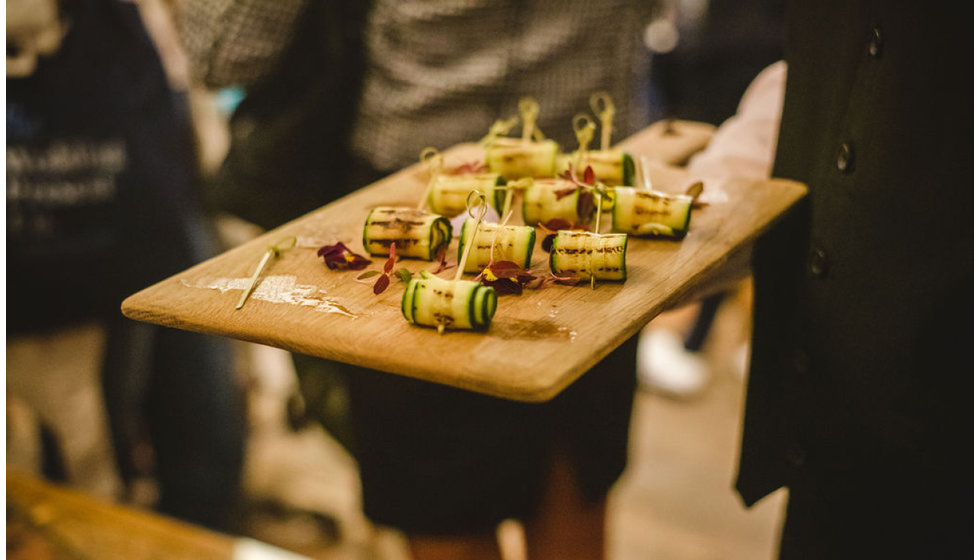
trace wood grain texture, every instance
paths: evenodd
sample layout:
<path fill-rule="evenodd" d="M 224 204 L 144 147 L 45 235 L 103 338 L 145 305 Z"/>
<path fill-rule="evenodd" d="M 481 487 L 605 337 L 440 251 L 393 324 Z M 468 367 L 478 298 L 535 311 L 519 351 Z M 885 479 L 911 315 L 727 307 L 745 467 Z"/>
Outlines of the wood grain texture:
<path fill-rule="evenodd" d="M 133 560 L 162 558 L 194 560 L 230 559 L 234 557 L 235 541 L 230 537 L 161 516 L 96 500 L 79 492 L 51 485 L 25 474 L 8 469 L 6 473 L 8 518 L 23 519 L 42 540 L 47 542 L 55 558 L 124 558 Z M 8 552 L 14 557 L 31 557 L 29 553 L 19 555 L 8 539 Z"/>
<path fill-rule="evenodd" d="M 365 216 L 376 205 L 416 205 L 425 187 L 426 174 L 417 164 L 129 297 L 121 307 L 127 317 L 171 327 L 223 335 L 520 401 L 544 401 L 553 397 L 658 314 L 697 289 L 698 284 L 723 267 L 729 255 L 744 251 L 773 220 L 806 194 L 804 186 L 788 181 L 734 181 L 723 185 L 728 201 L 694 210 L 690 233 L 682 242 L 631 238 L 627 250 L 628 281 L 621 284 L 558 286 L 502 297 L 488 333 L 452 332 L 440 336 L 435 330 L 409 325 L 400 314 L 400 300 L 404 286 L 396 281 L 384 294 L 374 296 L 370 285 L 354 281 L 360 272 L 330 271 L 316 255 L 317 247 L 342 241 L 355 251 L 362 252 L 360 237 Z M 663 135 L 663 124 L 655 124 L 630 138 L 620 146 L 637 156 L 670 163 L 685 160 L 707 142 L 711 128 L 697 123 L 674 122 L 675 134 Z M 249 278 L 266 247 L 291 234 L 299 239 L 299 245 L 268 265 L 258 288 L 241 310 L 234 310 L 245 279 Z M 691 181 L 682 169 L 661 166 L 653 179 L 654 187 L 681 192 Z M 447 164 L 481 158 L 479 145 L 462 145 L 446 152 Z M 405 259 L 395 265 L 414 271 L 435 269 L 435 263 Z M 532 270 L 547 272 L 548 258 L 538 245 L 532 260 Z M 330 311 L 330 305 L 338 306 L 354 317 Z M 378 257 L 370 268 L 380 270 L 384 260 Z M 237 288 L 229 288 L 228 279 L 237 279 Z M 439 274 L 451 279 L 455 269 Z"/>

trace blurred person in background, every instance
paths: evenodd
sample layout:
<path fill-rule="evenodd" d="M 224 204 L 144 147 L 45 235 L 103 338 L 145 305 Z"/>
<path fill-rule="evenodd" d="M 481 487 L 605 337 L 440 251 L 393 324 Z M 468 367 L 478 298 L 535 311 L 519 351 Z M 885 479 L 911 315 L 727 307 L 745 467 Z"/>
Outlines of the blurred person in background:
<path fill-rule="evenodd" d="M 481 139 L 495 120 L 515 114 L 519 98 L 531 96 L 541 103 L 537 126 L 567 149 L 574 146 L 572 115 L 587 110 L 591 93 L 609 91 L 617 107 L 614 140 L 621 139 L 650 122 L 648 109 L 649 57 L 642 45 L 642 28 L 651 16 L 649 3 L 624 0 L 597 2 L 515 2 L 499 0 L 448 3 L 381 1 L 371 3 L 286 1 L 219 3 L 202 1 L 181 2 L 178 21 L 196 76 L 210 87 L 245 86 L 245 97 L 232 120 L 232 146 L 211 195 L 215 205 L 266 228 L 274 227 L 417 161 L 423 147 L 441 148 Z M 524 520 L 530 557 L 598 558 L 604 555 L 605 497 L 624 468 L 635 381 L 635 337 L 551 402 L 537 405 L 516 403 L 356 367 L 298 356 L 293 358 L 300 378 L 338 376 L 349 387 L 351 417 L 349 445 L 360 467 L 365 514 L 372 521 L 406 530 L 412 552 L 419 558 L 497 558 L 495 527 L 507 517 Z"/>
<path fill-rule="evenodd" d="M 119 305 L 126 296 L 213 255 L 213 246 L 199 210 L 194 153 L 185 100 L 171 89 L 135 4 L 110 0 L 47 1 L 21 0 L 7 2 L 7 313 L 7 392 L 32 407 L 53 435 L 50 451 L 59 451 L 65 464 L 47 469 L 108 498 L 123 498 L 112 485 L 83 483 L 94 470 L 104 480 L 116 467 L 127 489 L 137 477 L 149 475 L 158 483 L 157 509 L 166 514 L 223 531 L 232 528 L 239 491 L 244 443 L 244 410 L 227 343 L 220 339 L 132 322 L 122 317 Z M 78 378 L 86 378 L 104 391 L 79 408 Z M 95 447 L 116 457 L 92 457 Z M 59 386 L 69 378 L 71 391 Z M 109 429 L 110 441 L 98 437 Z"/>
<path fill-rule="evenodd" d="M 705 175 L 763 179 L 770 174 L 781 100 L 768 99 L 772 93 L 762 93 L 759 89 L 772 90 L 778 71 L 768 70 L 769 76 L 750 86 L 759 73 L 782 57 L 782 20 L 786 0 L 664 0 L 644 35 L 646 45 L 654 52 L 652 69 L 656 98 L 665 114 L 671 117 L 704 122 L 725 127 L 716 135 L 737 140 L 716 139 L 706 153 L 696 155 L 687 165 L 687 171 L 699 178 Z M 640 338 L 637 369 L 640 386 L 672 398 L 685 399 L 700 396 L 709 385 L 714 372 L 704 349 L 719 309 L 733 291 L 729 290 L 708 297 L 699 303 L 696 317 L 686 332 L 654 326 L 643 331 Z M 736 352 L 736 371 L 744 371 L 744 354 Z M 751 114 L 729 119 L 747 103 Z M 707 182 L 709 193 L 715 186 Z M 780 96 L 781 83 L 775 86 Z M 747 126 L 755 130 L 742 130 Z"/>

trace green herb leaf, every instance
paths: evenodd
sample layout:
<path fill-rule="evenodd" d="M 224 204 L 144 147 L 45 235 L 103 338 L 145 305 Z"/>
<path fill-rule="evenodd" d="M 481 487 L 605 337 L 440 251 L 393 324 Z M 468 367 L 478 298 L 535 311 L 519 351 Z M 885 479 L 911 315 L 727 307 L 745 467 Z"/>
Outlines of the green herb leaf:
<path fill-rule="evenodd" d="M 393 273 L 398 279 L 400 281 L 404 283 L 408 283 L 413 277 L 413 273 L 405 268 L 401 268 Z"/>

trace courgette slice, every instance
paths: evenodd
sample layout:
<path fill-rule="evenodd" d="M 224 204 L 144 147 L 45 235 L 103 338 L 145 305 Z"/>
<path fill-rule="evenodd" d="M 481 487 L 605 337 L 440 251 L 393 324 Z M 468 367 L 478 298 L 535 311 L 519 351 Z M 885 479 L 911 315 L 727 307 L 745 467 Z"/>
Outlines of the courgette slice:
<path fill-rule="evenodd" d="M 685 237 L 689 230 L 693 204 L 692 196 L 685 195 L 672 195 L 655 191 L 644 191 L 629 187 L 616 187 L 613 191 L 612 230 L 638 236 L 655 236 L 681 239 Z"/>
<path fill-rule="evenodd" d="M 550 263 L 551 271 L 556 274 L 574 272 L 581 280 L 588 280 L 594 276 L 597 280 L 616 281 L 625 281 L 627 276 L 626 261 L 627 235 L 622 233 L 602 234 L 580 231 L 559 230 L 555 238 L 551 249 Z"/>
<path fill-rule="evenodd" d="M 466 262 L 462 264 L 464 272 L 480 272 L 491 262 L 491 245 L 493 248 L 492 261 L 511 261 L 525 269 L 529 268 L 536 237 L 535 227 L 527 226 L 514 226 L 489 223 L 481 223 L 473 239 L 473 245 L 467 257 Z M 469 230 L 475 226 L 476 221 L 471 218 L 464 221 L 461 230 L 457 259 L 457 263 L 462 261 L 466 243 L 469 238 Z"/>
<path fill-rule="evenodd" d="M 621 150 L 589 150 L 580 159 L 577 152 L 566 154 L 559 156 L 558 167 L 559 173 L 567 170 L 570 162 L 574 164 L 574 170 L 577 177 L 583 178 L 586 167 L 591 166 L 597 180 L 608 186 L 633 186 L 635 179 L 635 162 L 630 154 Z"/>
<path fill-rule="evenodd" d="M 584 217 L 579 217 L 579 196 L 592 196 L 571 182 L 561 179 L 548 179 L 546 180 L 537 180 L 525 190 L 522 206 L 522 213 L 525 224 L 535 226 L 539 223 L 544 224 L 553 219 L 563 219 L 572 224 L 579 223 Z M 575 191 L 565 194 L 570 188 Z M 559 193 L 564 195 L 559 199 Z M 592 221 L 589 216 L 587 221 Z"/>
<path fill-rule="evenodd" d="M 402 313 L 408 322 L 419 325 L 445 329 L 461 329 L 484 330 L 489 327 L 497 305 L 497 296 L 493 288 L 484 286 L 478 282 L 463 280 L 458 281 L 441 279 L 425 271 L 420 271 L 421 278 L 413 278 L 408 284 L 402 298 Z"/>
<path fill-rule="evenodd" d="M 503 176 L 505 180 L 517 180 L 525 177 L 540 178 L 550 178 L 555 176 L 557 170 L 556 166 L 559 149 L 558 144 L 552 140 L 534 141 L 525 141 L 513 138 L 496 138 L 486 146 L 486 163 L 491 172 Z"/>
<path fill-rule="evenodd" d="M 507 190 L 494 188 L 498 186 L 506 186 L 506 181 L 502 176 L 492 173 L 481 174 L 447 175 L 439 175 L 434 178 L 430 187 L 427 202 L 431 211 L 440 215 L 451 218 L 460 214 L 466 210 L 467 198 L 474 189 L 483 194 L 488 202 L 492 204 L 498 215 L 501 213 Z"/>
<path fill-rule="evenodd" d="M 395 243 L 396 253 L 400 256 L 434 260 L 442 247 L 447 247 L 452 239 L 452 226 L 445 217 L 408 207 L 376 207 L 369 213 L 364 225 L 362 242 L 365 249 L 370 255 L 388 256 L 390 244 Z"/>

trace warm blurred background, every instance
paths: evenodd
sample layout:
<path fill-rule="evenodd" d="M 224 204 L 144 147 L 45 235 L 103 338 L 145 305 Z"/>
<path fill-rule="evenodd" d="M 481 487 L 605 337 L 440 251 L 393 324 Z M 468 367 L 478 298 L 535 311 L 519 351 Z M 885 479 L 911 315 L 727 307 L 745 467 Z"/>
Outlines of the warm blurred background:
<path fill-rule="evenodd" d="M 345 449 L 347 396 L 327 380 L 300 383 L 287 352 L 241 342 L 225 342 L 230 361 L 227 378 L 244 397 L 242 479 L 243 497 L 232 520 L 181 514 L 180 506 L 162 507 L 160 450 L 155 448 L 152 422 L 136 424 L 124 440 L 109 431 L 110 422 L 133 418 L 118 410 L 144 405 L 104 396 L 99 364 L 112 349 L 105 330 L 87 323 L 51 334 L 41 324 L 23 328 L 8 311 L 6 448 L 7 468 L 72 487 L 98 499 L 142 510 L 156 510 L 237 537 L 247 537 L 316 559 L 408 559 L 404 537 L 396 530 L 370 525 L 360 512 L 358 466 Z M 644 330 L 647 343 L 631 428 L 629 466 L 611 495 L 608 534 L 611 559 L 757 559 L 774 557 L 784 498 L 780 492 L 747 511 L 733 489 L 741 425 L 752 290 L 748 279 L 714 300 L 710 312 L 697 304 L 662 315 Z M 653 55 L 649 100 L 652 115 L 721 124 L 736 108 L 743 91 L 761 69 L 780 58 L 780 2 L 723 0 L 665 0 L 653 3 L 644 42 Z M 176 113 L 186 114 L 192 127 L 201 190 L 216 175 L 230 143 L 229 119 L 242 94 L 236 89 L 209 90 L 191 80 L 171 16 L 172 5 L 165 0 L 141 0 L 135 4 L 165 68 L 167 83 L 180 95 Z M 99 541 L 96 523 L 55 523 L 32 505 L 37 497 L 8 485 L 8 556 L 14 558 L 91 557 L 77 552 L 79 543 Z M 61 29 L 55 0 L 7 0 L 8 90 L 14 71 L 31 74 L 30 58 L 57 51 Z M 219 250 L 237 246 L 263 230 L 229 213 L 208 213 L 204 227 L 215 234 Z M 11 184 L 22 178 L 11 170 L 12 142 L 21 138 L 19 114 L 8 100 L 8 251 L 11 244 Z M 506 522 L 498 532 L 508 558 L 523 558 L 519 524 Z M 706 327 L 697 349 L 678 347 L 679 341 L 689 336 L 699 318 Z M 124 332 L 133 353 L 144 335 Z M 666 368 L 675 372 L 666 379 L 650 368 Z M 20 296 L 8 284 L 7 305 Z M 221 475 L 203 472 L 201 485 L 208 486 L 208 477 Z M 167 407 L 149 397 L 149 407 Z M 68 280 L 59 289 L 73 289 Z"/>

